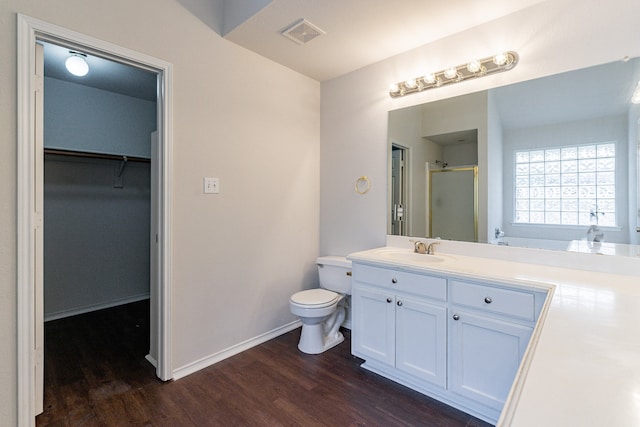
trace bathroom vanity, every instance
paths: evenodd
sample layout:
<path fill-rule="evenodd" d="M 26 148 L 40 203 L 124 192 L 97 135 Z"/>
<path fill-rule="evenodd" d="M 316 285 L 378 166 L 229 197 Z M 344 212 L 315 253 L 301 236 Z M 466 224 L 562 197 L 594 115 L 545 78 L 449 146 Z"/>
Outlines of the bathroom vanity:
<path fill-rule="evenodd" d="M 413 253 L 413 244 L 399 240 L 400 244 L 349 254 L 353 267 L 352 302 L 352 353 L 364 360 L 362 367 L 492 423 L 511 426 L 562 425 L 592 425 L 600 420 L 611 425 L 636 425 L 640 420 L 635 399 L 640 381 L 640 336 L 635 329 L 640 322 L 639 259 L 628 257 L 596 257 L 592 255 L 443 241 L 435 255 Z"/>
<path fill-rule="evenodd" d="M 383 251 L 378 251 L 378 255 L 382 254 L 382 260 L 360 255 L 352 256 L 353 268 L 352 301 L 353 306 L 352 353 L 366 360 L 363 367 L 495 424 L 498 419 L 544 303 L 547 290 L 491 280 L 468 279 L 456 274 L 434 274 L 417 267 L 421 261 L 439 263 L 442 256 L 405 254 L 415 259 L 415 265 L 385 262 Z"/>

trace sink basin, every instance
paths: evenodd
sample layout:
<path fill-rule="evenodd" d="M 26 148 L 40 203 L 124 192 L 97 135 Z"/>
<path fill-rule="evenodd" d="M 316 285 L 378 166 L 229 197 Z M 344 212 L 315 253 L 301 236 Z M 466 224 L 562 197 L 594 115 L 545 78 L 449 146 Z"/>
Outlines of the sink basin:
<path fill-rule="evenodd" d="M 436 263 L 445 261 L 445 257 L 438 255 L 419 254 L 410 250 L 406 250 L 399 248 L 394 248 L 392 249 L 383 249 L 378 251 L 378 255 L 382 258 L 397 262 L 424 263 Z"/>

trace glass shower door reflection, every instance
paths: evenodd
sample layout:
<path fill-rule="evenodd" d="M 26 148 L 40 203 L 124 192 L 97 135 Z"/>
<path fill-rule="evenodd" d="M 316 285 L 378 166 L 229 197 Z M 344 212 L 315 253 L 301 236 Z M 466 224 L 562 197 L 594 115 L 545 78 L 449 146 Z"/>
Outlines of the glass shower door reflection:
<path fill-rule="evenodd" d="M 441 239 L 477 242 L 477 206 L 478 202 L 477 191 L 477 166 L 435 170 L 430 170 L 429 189 L 429 200 L 430 220 L 429 233 L 431 237 L 440 237 Z"/>

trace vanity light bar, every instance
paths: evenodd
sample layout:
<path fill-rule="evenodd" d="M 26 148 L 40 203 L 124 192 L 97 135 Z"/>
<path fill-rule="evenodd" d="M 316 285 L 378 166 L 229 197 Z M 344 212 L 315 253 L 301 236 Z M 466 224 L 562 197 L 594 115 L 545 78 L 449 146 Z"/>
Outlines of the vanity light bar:
<path fill-rule="evenodd" d="M 395 98 L 450 84 L 509 70 L 513 68 L 517 65 L 519 57 L 517 53 L 513 51 L 508 51 L 493 56 L 478 60 L 473 60 L 466 64 L 448 68 L 434 73 L 429 73 L 422 76 L 393 84 L 389 91 L 390 97 Z"/>

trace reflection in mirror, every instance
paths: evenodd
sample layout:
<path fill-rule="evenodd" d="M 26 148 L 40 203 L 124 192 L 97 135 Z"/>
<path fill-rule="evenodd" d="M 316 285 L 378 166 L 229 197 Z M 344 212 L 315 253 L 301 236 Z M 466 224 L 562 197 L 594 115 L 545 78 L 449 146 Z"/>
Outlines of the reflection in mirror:
<path fill-rule="evenodd" d="M 459 167 L 449 168 L 447 162 L 438 162 L 442 165 L 442 169 L 434 169 L 429 171 L 428 179 L 429 187 L 428 193 L 429 217 L 429 236 L 445 236 L 452 240 L 477 242 L 477 166 Z"/>
<path fill-rule="evenodd" d="M 638 238 L 640 223 L 638 172 L 640 161 L 640 142 L 638 138 L 640 122 L 640 105 L 631 103 L 632 95 L 640 79 L 640 60 L 636 59 L 597 66 L 389 112 L 389 183 L 388 234 L 485 242 L 556 249 L 637 255 Z M 463 226 L 455 215 L 445 215 L 452 222 L 434 231 L 433 206 L 444 197 L 468 199 L 466 210 L 473 212 L 473 192 L 467 194 L 446 184 L 429 180 L 433 171 L 451 170 L 476 166 L 478 175 L 476 236 L 461 238 L 452 232 Z"/>

